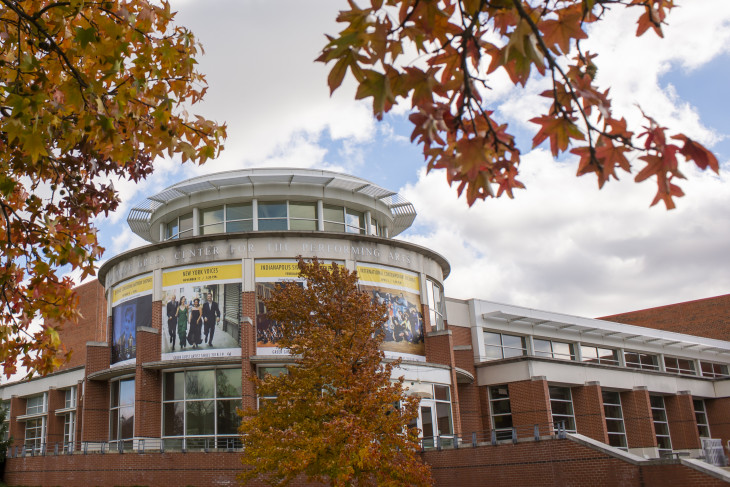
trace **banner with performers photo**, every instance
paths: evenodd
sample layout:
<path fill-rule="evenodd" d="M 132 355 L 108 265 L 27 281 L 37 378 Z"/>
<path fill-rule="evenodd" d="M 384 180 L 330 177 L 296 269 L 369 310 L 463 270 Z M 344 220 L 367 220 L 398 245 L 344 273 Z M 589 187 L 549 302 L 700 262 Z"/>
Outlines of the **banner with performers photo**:
<path fill-rule="evenodd" d="M 113 287 L 111 292 L 112 310 L 112 338 L 110 363 L 114 366 L 124 365 L 133 362 L 136 357 L 136 329 L 144 326 L 151 327 L 152 305 L 153 277 L 151 273 L 122 282 Z"/>
<path fill-rule="evenodd" d="M 357 266 L 360 290 L 369 294 L 373 300 L 386 305 L 388 314 L 388 319 L 384 326 L 385 338 L 381 348 L 387 353 L 395 356 L 412 355 L 415 360 L 422 360 L 425 355 L 424 330 L 420 293 L 420 284 L 418 274 L 400 269 L 374 264 L 365 264 Z"/>
<path fill-rule="evenodd" d="M 200 265 L 198 264 L 164 270 L 162 276 L 162 311 L 161 350 L 162 360 L 235 356 L 241 356 L 240 333 L 242 277 L 242 265 L 240 261 Z"/>
<path fill-rule="evenodd" d="M 255 266 L 256 300 L 256 329 L 257 355 L 267 355 L 286 354 L 288 351 L 277 348 L 277 342 L 281 335 L 278 324 L 268 318 L 264 301 L 270 297 L 277 283 L 292 282 L 304 287 L 304 279 L 299 278 L 299 269 L 296 259 L 287 259 L 271 260 L 256 260 Z M 338 262 L 338 266 L 345 263 Z"/>

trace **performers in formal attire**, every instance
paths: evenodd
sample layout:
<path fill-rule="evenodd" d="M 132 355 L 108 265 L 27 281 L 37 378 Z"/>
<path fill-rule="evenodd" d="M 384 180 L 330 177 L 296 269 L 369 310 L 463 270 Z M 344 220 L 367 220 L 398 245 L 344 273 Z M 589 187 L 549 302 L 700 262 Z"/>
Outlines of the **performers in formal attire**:
<path fill-rule="evenodd" d="M 166 306 L 167 321 L 169 340 L 172 346 L 171 349 L 174 350 L 175 346 L 176 338 L 178 334 L 177 326 L 178 314 L 178 306 L 179 304 L 176 300 L 176 296 L 173 294 L 170 301 L 169 300 Z M 180 345 L 183 346 L 184 344 L 181 339 Z"/>
<path fill-rule="evenodd" d="M 177 328 L 177 332 L 180 340 L 180 345 L 183 350 L 186 348 L 187 340 L 188 319 L 189 315 L 189 308 L 187 304 L 186 298 L 182 296 L 178 305 L 176 313 Z"/>
<path fill-rule="evenodd" d="M 190 327 L 188 337 L 188 342 L 193 346 L 191 347 L 197 349 L 202 342 L 201 332 L 202 324 L 202 307 L 199 298 L 195 298 L 190 309 Z"/>
<path fill-rule="evenodd" d="M 202 310 L 202 317 L 203 317 L 205 341 L 209 346 L 212 346 L 214 333 L 221 314 L 218 303 L 213 300 L 212 293 L 207 293 L 207 300 L 204 304 Z"/>

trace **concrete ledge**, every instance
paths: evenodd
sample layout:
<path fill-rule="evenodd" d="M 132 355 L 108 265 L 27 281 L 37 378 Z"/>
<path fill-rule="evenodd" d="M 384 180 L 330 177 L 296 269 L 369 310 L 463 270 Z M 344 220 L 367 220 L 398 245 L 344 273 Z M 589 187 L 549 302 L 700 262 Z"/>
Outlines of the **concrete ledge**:
<path fill-rule="evenodd" d="M 648 461 L 644 458 L 624 451 L 610 446 L 581 434 L 567 433 L 566 435 L 567 439 L 599 451 L 615 458 L 617 458 L 635 465 L 645 464 Z"/>
<path fill-rule="evenodd" d="M 155 334 L 159 334 L 160 332 L 158 329 L 150 327 L 142 326 L 137 328 L 138 331 L 141 331 Z"/>
<path fill-rule="evenodd" d="M 438 331 L 433 331 L 426 334 L 426 337 L 433 337 L 446 335 L 450 335 L 452 334 L 451 330 L 440 330 Z"/>
<path fill-rule="evenodd" d="M 702 460 L 682 458 L 680 460 L 681 464 L 688 467 L 713 477 L 724 481 L 730 483 L 730 471 L 707 463 Z"/>

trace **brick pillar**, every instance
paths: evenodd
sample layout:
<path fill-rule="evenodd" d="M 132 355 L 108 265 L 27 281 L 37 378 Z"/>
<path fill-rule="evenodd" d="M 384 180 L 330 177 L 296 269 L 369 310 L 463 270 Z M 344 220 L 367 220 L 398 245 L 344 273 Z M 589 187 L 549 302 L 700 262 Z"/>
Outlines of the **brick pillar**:
<path fill-rule="evenodd" d="M 85 374 L 85 392 L 83 400 L 83 410 L 81 428 L 81 441 L 108 441 L 109 431 L 109 414 L 110 398 L 108 381 L 104 380 L 97 381 L 88 379 L 89 375 L 99 371 L 108 369 L 110 365 L 110 348 L 106 342 L 87 342 L 87 348 Z"/>
<path fill-rule="evenodd" d="M 705 399 L 706 411 L 712 438 L 722 438 L 722 444 L 726 446 L 730 440 L 730 397 L 724 397 L 713 399 Z"/>
<path fill-rule="evenodd" d="M 142 364 L 161 360 L 161 339 L 160 335 L 161 301 L 153 302 L 152 327 L 141 327 L 136 330 L 137 349 L 135 379 L 135 405 L 134 436 L 146 438 L 161 438 L 161 422 L 162 373 L 158 370 L 144 369 Z"/>
<path fill-rule="evenodd" d="M 534 432 L 533 428 L 535 424 L 539 425 L 541 434 L 545 434 L 552 423 L 552 416 L 549 396 L 548 383 L 542 375 L 526 381 L 510 382 L 508 386 L 513 424 L 517 429 L 518 437 L 531 437 Z"/>
<path fill-rule="evenodd" d="M 470 383 L 465 383 L 457 384 L 460 414 L 460 421 L 463 435 L 469 435 L 473 432 L 482 432 L 484 429 L 482 421 L 481 402 L 479 396 L 479 388 L 475 381 Z M 456 366 L 468 372 L 474 377 L 476 377 L 476 371 L 474 365 L 474 358 L 473 351 L 470 346 L 464 346 L 460 347 L 455 347 L 454 354 Z"/>
<path fill-rule="evenodd" d="M 624 419 L 628 448 L 656 448 L 657 445 L 653 422 L 653 417 L 651 409 L 648 390 L 645 386 L 640 386 L 631 391 L 625 391 L 620 394 Z"/>
<path fill-rule="evenodd" d="M 12 446 L 22 447 L 25 439 L 25 422 L 17 422 L 17 417 L 26 414 L 26 399 L 16 396 L 12 396 L 10 401 L 9 438 L 13 438 Z"/>
<path fill-rule="evenodd" d="M 598 382 L 587 382 L 584 386 L 572 387 L 572 395 L 573 403 L 577 432 L 601 442 L 608 444 L 608 436 L 603 403 L 601 387 Z"/>
<path fill-rule="evenodd" d="M 425 339 L 426 361 L 450 366 L 452 412 L 454 431 L 454 435 L 461 435 L 462 430 L 461 425 L 461 417 L 456 374 L 455 369 L 456 363 L 454 355 L 452 332 L 448 330 L 434 331 L 426 334 Z"/>
<path fill-rule="evenodd" d="M 54 443 L 63 443 L 64 421 L 65 417 L 61 415 L 56 416 L 55 411 L 59 409 L 64 409 L 65 405 L 65 390 L 51 388 L 48 392 L 48 413 L 46 422 L 47 432 L 46 440 L 48 444 L 47 450 L 52 452 Z"/>
<path fill-rule="evenodd" d="M 82 393 L 83 389 L 83 381 L 79 381 L 77 384 L 76 395 L 76 421 L 75 436 L 73 440 L 77 449 L 81 441 L 81 435 L 83 416 L 83 397 Z"/>
<path fill-rule="evenodd" d="M 242 409 L 256 408 L 256 397 L 255 390 L 252 378 L 255 373 L 255 368 L 250 359 L 256 355 L 256 293 L 252 291 L 242 293 L 242 315 L 241 330 L 242 382 Z"/>
<path fill-rule="evenodd" d="M 481 425 L 482 429 L 479 431 L 486 433 L 487 431 L 492 429 L 491 418 L 491 411 L 489 401 L 488 386 L 478 386 L 478 396 L 481 414 Z"/>
<path fill-rule="evenodd" d="M 701 443 L 697 427 L 692 398 L 691 394 L 687 391 L 679 391 L 677 395 L 667 396 L 664 398 L 673 450 L 701 449 Z"/>

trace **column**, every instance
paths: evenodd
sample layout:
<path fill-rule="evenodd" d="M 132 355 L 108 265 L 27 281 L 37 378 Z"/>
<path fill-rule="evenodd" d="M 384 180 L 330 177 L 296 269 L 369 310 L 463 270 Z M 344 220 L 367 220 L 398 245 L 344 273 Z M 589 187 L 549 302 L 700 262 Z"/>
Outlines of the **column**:
<path fill-rule="evenodd" d="M 726 446 L 730 440 L 730 397 L 724 397 L 713 399 L 705 399 L 705 406 L 711 434 L 712 438 L 721 438 L 723 446 Z"/>
<path fill-rule="evenodd" d="M 241 349 L 242 367 L 242 406 L 243 410 L 255 408 L 257 407 L 255 390 L 252 378 L 255 373 L 255 366 L 251 360 L 256 354 L 256 329 L 255 325 L 256 309 L 256 295 L 255 291 L 243 291 L 242 296 Z"/>
<path fill-rule="evenodd" d="M 572 393 L 573 403 L 577 432 L 601 442 L 608 444 L 608 436 L 603 405 L 602 392 L 599 382 L 595 381 L 586 382 L 584 386 L 572 387 Z"/>
<path fill-rule="evenodd" d="M 664 398 L 673 450 L 700 450 L 701 444 L 697 427 L 692 397 L 689 391 L 679 391 L 675 396 L 666 396 Z"/>
<path fill-rule="evenodd" d="M 517 429 L 518 437 L 532 437 L 534 433 L 534 425 L 539 425 L 541 435 L 547 433 L 552 423 L 552 418 L 549 394 L 548 383 L 544 376 L 534 376 L 530 380 L 513 382 L 508 385 L 513 424 Z"/>
<path fill-rule="evenodd" d="M 65 390 L 51 388 L 48 392 L 48 410 L 46 426 L 46 432 L 47 452 L 53 452 L 54 444 L 59 443 L 59 450 L 63 450 L 60 444 L 63 442 L 64 424 L 65 415 L 61 415 L 57 416 L 54 411 L 65 408 Z"/>
<path fill-rule="evenodd" d="M 162 371 L 155 369 L 145 369 L 142 364 L 161 361 L 161 338 L 160 334 L 161 322 L 161 301 L 154 301 L 152 305 L 152 327 L 141 327 L 136 329 L 136 339 L 137 343 L 135 381 L 135 407 L 134 434 L 135 438 L 161 438 L 162 424 L 161 410 L 162 388 Z"/>
<path fill-rule="evenodd" d="M 83 405 L 81 441 L 90 441 L 95 442 L 108 441 L 109 431 L 109 408 L 110 404 L 109 385 L 106 380 L 91 380 L 87 377 L 95 372 L 110 368 L 110 348 L 106 342 L 88 342 L 87 345 L 85 389 Z"/>
<path fill-rule="evenodd" d="M 620 394 L 628 447 L 630 452 L 649 457 L 658 457 L 656 439 L 648 390 L 645 386 L 637 386 L 631 391 L 625 391 Z"/>

